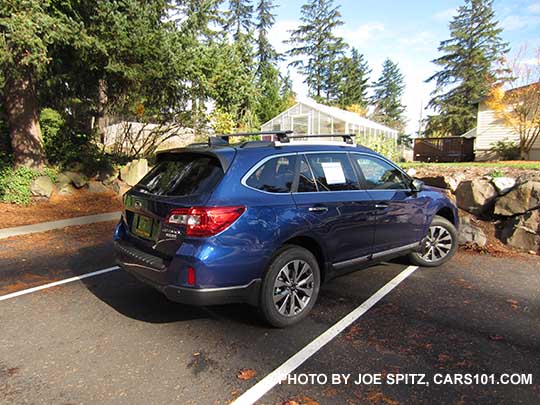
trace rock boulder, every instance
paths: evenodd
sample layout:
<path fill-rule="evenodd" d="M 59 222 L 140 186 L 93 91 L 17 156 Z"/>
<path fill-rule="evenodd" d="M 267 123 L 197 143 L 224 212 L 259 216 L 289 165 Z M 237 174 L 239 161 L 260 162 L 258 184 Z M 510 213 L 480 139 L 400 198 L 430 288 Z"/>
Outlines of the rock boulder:
<path fill-rule="evenodd" d="M 519 215 L 540 207 L 540 182 L 536 181 L 528 181 L 519 185 L 506 194 L 496 200 L 494 212 L 496 215 L 509 216 Z"/>
<path fill-rule="evenodd" d="M 507 245 L 524 250 L 539 252 L 540 250 L 540 211 L 538 210 L 531 211 L 521 216 L 509 219 L 505 223 L 501 235 L 503 240 Z"/>
<path fill-rule="evenodd" d="M 458 243 L 461 245 L 469 244 L 473 243 L 481 247 L 485 246 L 487 242 L 487 238 L 485 234 L 482 229 L 478 227 L 471 224 L 467 217 L 461 217 L 460 220 L 459 230 L 458 237 Z"/>
<path fill-rule="evenodd" d="M 148 171 L 148 163 L 146 159 L 140 159 L 138 160 L 134 160 L 121 168 L 120 171 L 120 179 L 130 186 L 133 186 L 138 183 L 138 181 L 144 177 Z"/>
<path fill-rule="evenodd" d="M 98 181 L 89 181 L 88 184 L 88 191 L 92 193 L 103 193 L 109 191 L 109 190 L 105 185 Z"/>
<path fill-rule="evenodd" d="M 39 176 L 32 181 L 30 185 L 30 189 L 32 196 L 45 197 L 49 198 L 52 193 L 54 188 L 54 184 L 48 176 Z"/>
<path fill-rule="evenodd" d="M 470 213 L 477 215 L 481 215 L 487 213 L 492 207 L 494 199 L 498 194 L 493 185 L 487 179 L 477 179 L 470 181 L 466 181 L 460 182 L 455 192 L 458 207 Z"/>
<path fill-rule="evenodd" d="M 514 178 L 508 177 L 496 177 L 492 179 L 492 183 L 497 191 L 499 195 L 501 195 L 505 194 L 511 190 L 516 184 L 516 180 Z"/>
<path fill-rule="evenodd" d="M 75 172 L 71 171 L 68 171 L 61 173 L 70 179 L 72 184 L 77 188 L 81 188 L 85 186 L 88 182 L 88 179 L 82 174 Z"/>

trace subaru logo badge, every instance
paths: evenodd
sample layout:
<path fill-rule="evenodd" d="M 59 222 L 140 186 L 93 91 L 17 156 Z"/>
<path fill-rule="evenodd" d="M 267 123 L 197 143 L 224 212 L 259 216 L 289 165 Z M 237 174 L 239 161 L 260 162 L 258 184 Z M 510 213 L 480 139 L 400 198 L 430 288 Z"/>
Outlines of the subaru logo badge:
<path fill-rule="evenodd" d="M 134 204 L 136 208 L 142 208 L 142 203 L 143 202 L 136 200 Z"/>

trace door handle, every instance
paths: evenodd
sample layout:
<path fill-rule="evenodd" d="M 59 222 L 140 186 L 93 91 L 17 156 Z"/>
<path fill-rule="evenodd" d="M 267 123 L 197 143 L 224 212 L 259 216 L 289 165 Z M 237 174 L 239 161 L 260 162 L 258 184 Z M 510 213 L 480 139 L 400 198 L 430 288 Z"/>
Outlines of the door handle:
<path fill-rule="evenodd" d="M 375 208 L 378 209 L 385 209 L 389 207 L 389 205 L 387 204 L 381 203 L 377 203 L 379 204 L 375 204 Z"/>
<path fill-rule="evenodd" d="M 308 210 L 310 212 L 318 212 L 322 213 L 323 212 L 327 212 L 328 210 L 328 208 L 323 206 L 315 206 L 313 207 L 309 207 Z"/>

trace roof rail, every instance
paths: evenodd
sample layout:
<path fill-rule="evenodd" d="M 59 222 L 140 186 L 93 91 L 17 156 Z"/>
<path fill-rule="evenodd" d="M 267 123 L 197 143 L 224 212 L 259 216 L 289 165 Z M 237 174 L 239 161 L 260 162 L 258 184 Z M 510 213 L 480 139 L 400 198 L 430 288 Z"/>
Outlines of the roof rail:
<path fill-rule="evenodd" d="M 208 146 L 224 146 L 229 144 L 229 137 L 241 137 L 259 135 L 277 135 L 279 142 L 288 142 L 288 135 L 294 132 L 290 130 L 285 130 L 283 131 L 272 131 L 252 132 L 248 132 L 229 134 L 225 134 L 208 138 Z"/>
<path fill-rule="evenodd" d="M 289 139 L 310 138 L 326 138 L 341 137 L 345 143 L 349 144 L 353 144 L 354 142 L 354 134 L 320 134 L 314 135 L 307 134 L 305 135 L 296 135 L 286 137 Z M 289 142 L 287 141 L 281 141 L 280 139 L 280 142 Z"/>

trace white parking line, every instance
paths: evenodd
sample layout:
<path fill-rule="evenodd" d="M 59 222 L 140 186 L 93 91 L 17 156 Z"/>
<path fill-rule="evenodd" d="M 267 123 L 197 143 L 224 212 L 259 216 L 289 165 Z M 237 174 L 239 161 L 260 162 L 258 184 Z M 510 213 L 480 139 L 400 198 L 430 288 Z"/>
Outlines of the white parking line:
<path fill-rule="evenodd" d="M 104 269 L 65 279 L 43 285 L 30 288 L 12 293 L 6 295 L 0 296 L 0 301 L 2 301 L 17 297 L 23 295 L 28 294 L 49 288 L 80 280 L 87 278 L 92 277 L 113 271 L 120 269 L 118 266 L 108 268 Z"/>
<path fill-rule="evenodd" d="M 269 374 L 234 401 L 231 405 L 248 405 L 252 404 L 263 396 L 288 375 L 296 369 L 314 354 L 365 313 L 379 301 L 416 270 L 418 266 L 409 266 L 370 297 L 359 306 L 306 346 L 280 366 Z"/>

